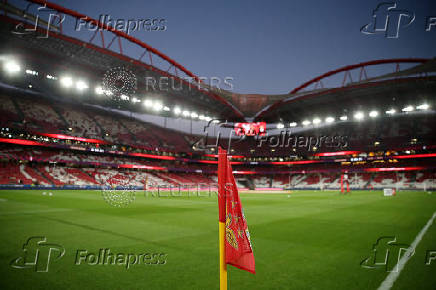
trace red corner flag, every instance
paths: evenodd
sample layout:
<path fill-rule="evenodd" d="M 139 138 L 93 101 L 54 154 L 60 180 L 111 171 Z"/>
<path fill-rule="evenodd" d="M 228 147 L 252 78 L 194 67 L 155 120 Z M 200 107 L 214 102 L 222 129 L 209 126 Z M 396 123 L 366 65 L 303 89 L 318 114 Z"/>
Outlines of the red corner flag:
<path fill-rule="evenodd" d="M 232 168 L 228 160 L 226 151 L 220 148 L 219 149 L 218 176 L 219 190 L 218 198 L 219 200 L 219 220 L 221 223 L 225 222 L 225 263 L 250 272 L 254 274 L 255 272 L 255 262 L 249 232 L 239 196 L 238 191 L 232 171 Z"/>

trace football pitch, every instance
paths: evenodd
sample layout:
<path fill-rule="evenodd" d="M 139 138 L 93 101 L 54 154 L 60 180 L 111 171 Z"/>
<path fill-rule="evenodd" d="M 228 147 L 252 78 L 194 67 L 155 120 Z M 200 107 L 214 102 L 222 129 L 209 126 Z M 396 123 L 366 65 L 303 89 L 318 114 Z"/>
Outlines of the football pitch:
<path fill-rule="evenodd" d="M 100 191 L 78 191 L 54 190 L 52 197 L 39 190 L 1 190 L 0 195 L 0 253 L 1 289 L 218 289 L 218 212 L 216 195 L 169 197 L 144 196 L 144 192 L 136 192 L 136 200 L 125 208 L 113 207 L 105 202 Z M 229 289 L 377 289 L 395 267 L 399 259 L 407 255 L 399 249 L 412 244 L 436 211 L 436 193 L 401 191 L 394 197 L 384 197 L 382 191 L 355 191 L 347 195 L 341 195 L 336 191 L 295 191 L 271 193 L 240 193 L 251 236 L 256 264 L 256 275 L 228 266 Z M 420 238 L 414 254 L 410 256 L 402 271 L 397 271 L 392 289 L 434 289 L 436 285 L 436 225 L 430 224 L 427 231 Z M 374 263 L 372 258 L 376 252 L 378 261 L 387 256 L 385 263 Z"/>

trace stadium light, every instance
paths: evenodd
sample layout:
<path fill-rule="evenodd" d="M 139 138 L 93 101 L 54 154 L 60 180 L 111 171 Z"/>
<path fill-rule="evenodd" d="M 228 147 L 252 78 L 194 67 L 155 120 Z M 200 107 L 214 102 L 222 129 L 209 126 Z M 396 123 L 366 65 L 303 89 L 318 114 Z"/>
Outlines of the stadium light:
<path fill-rule="evenodd" d="M 38 74 L 38 72 L 36 71 L 27 69 L 25 72 L 26 72 L 26 74 L 34 75 L 37 76 Z"/>
<path fill-rule="evenodd" d="M 386 114 L 392 115 L 396 113 L 396 110 L 392 108 L 393 109 L 391 109 L 387 111 L 386 110 Z"/>
<path fill-rule="evenodd" d="M 180 108 L 179 107 L 175 107 L 174 109 L 174 113 L 177 115 L 178 115 L 182 112 Z"/>
<path fill-rule="evenodd" d="M 96 87 L 95 89 L 95 93 L 98 95 L 100 95 L 104 94 L 104 90 L 100 87 Z"/>
<path fill-rule="evenodd" d="M 347 121 L 348 119 L 348 117 L 344 115 L 345 116 L 341 116 L 339 119 L 342 121 Z"/>
<path fill-rule="evenodd" d="M 204 115 L 200 115 L 199 118 L 200 120 L 204 120 L 205 118 L 205 116 Z"/>
<path fill-rule="evenodd" d="M 153 106 L 153 110 L 157 111 L 161 111 L 163 108 L 163 106 L 160 102 L 156 101 Z"/>
<path fill-rule="evenodd" d="M 335 120 L 335 118 L 331 117 L 327 117 L 325 120 L 326 123 L 333 123 Z"/>
<path fill-rule="evenodd" d="M 52 80 L 57 80 L 57 77 L 50 75 L 46 75 L 46 78 Z"/>
<path fill-rule="evenodd" d="M 164 106 L 163 110 L 168 112 L 169 110 L 170 112 L 170 108 L 166 106 Z"/>
<path fill-rule="evenodd" d="M 182 112 L 183 116 L 187 117 L 190 116 L 190 112 L 186 110 Z"/>
<path fill-rule="evenodd" d="M 321 123 L 321 120 L 319 118 L 315 118 L 314 120 L 313 118 L 313 124 L 315 124 L 316 125 Z"/>
<path fill-rule="evenodd" d="M 4 69 L 7 73 L 14 74 L 18 73 L 21 69 L 20 65 L 15 61 L 11 60 L 4 64 Z"/>
<path fill-rule="evenodd" d="M 364 113 L 362 112 L 357 112 L 354 114 L 354 118 L 357 120 L 363 120 L 364 118 Z"/>
<path fill-rule="evenodd" d="M 379 111 L 371 111 L 369 114 L 370 117 L 373 118 L 377 117 L 379 113 L 377 112 Z"/>
<path fill-rule="evenodd" d="M 190 116 L 192 117 L 190 118 L 197 118 L 198 116 L 199 115 L 195 112 L 192 112 Z"/>
<path fill-rule="evenodd" d="M 280 123 L 277 124 L 277 129 L 283 129 L 284 128 L 284 124 Z"/>
<path fill-rule="evenodd" d="M 305 126 L 309 125 L 312 123 L 308 120 L 305 120 L 301 123 Z"/>
<path fill-rule="evenodd" d="M 135 97 L 132 98 L 132 103 L 137 103 L 142 101 Z"/>
<path fill-rule="evenodd" d="M 297 122 L 292 122 L 288 125 L 291 127 L 296 127 L 297 126 Z"/>
<path fill-rule="evenodd" d="M 144 101 L 144 105 L 147 107 L 152 107 L 153 106 L 153 102 L 150 100 L 148 99 Z"/>
<path fill-rule="evenodd" d="M 89 88 L 87 84 L 87 83 L 82 80 L 80 80 L 76 82 L 76 88 L 80 91 L 82 91 Z"/>
<path fill-rule="evenodd" d="M 123 100 L 127 101 L 131 98 L 129 96 L 125 95 L 120 95 L 120 99 Z"/>
<path fill-rule="evenodd" d="M 210 117 L 206 116 L 204 120 L 208 122 L 209 122 L 213 119 Z"/>
<path fill-rule="evenodd" d="M 404 112 L 409 112 L 414 111 L 414 107 L 412 106 L 408 106 L 404 108 L 401 110 Z"/>
<path fill-rule="evenodd" d="M 62 77 L 60 80 L 61 85 L 66 88 L 68 88 L 72 87 L 73 83 L 73 81 L 71 77 L 65 76 L 67 77 Z"/>
<path fill-rule="evenodd" d="M 421 110 L 428 110 L 430 106 L 427 104 L 423 104 L 416 107 L 418 108 L 416 109 Z"/>

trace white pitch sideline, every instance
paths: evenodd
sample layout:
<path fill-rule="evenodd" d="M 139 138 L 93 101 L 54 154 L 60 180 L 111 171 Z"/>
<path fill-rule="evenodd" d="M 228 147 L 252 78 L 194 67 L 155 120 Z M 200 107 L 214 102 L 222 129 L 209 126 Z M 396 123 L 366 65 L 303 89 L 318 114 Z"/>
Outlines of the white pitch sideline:
<path fill-rule="evenodd" d="M 411 253 L 415 252 L 417 246 L 422 239 L 425 234 L 430 226 L 432 225 L 434 220 L 436 217 L 436 212 L 434 212 L 434 213 L 427 223 L 418 234 L 413 242 L 394 268 L 396 268 L 397 266 L 398 271 L 392 272 L 390 272 L 383 282 L 381 284 L 378 289 L 379 290 L 387 290 L 391 289 L 394 283 L 399 276 L 404 267 L 407 262 L 411 257 Z"/>

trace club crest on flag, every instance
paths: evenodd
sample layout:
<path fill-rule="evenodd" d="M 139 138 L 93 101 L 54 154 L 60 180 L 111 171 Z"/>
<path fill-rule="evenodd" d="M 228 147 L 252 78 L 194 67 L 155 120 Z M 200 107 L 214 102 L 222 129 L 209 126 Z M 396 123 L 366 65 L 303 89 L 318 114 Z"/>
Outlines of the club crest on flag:
<path fill-rule="evenodd" d="M 230 226 L 232 222 L 232 216 L 229 214 L 228 213 L 226 220 L 226 240 L 228 244 L 237 250 L 238 250 L 238 244 L 237 239 L 235 235 L 233 230 L 230 227 Z"/>

